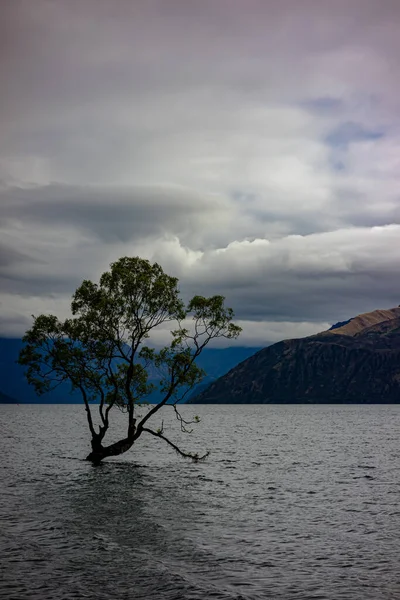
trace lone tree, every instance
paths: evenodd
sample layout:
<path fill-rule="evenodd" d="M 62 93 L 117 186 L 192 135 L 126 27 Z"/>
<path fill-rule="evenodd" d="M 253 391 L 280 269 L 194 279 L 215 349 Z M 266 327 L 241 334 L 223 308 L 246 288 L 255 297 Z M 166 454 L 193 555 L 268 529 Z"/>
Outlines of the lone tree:
<path fill-rule="evenodd" d="M 199 460 L 205 457 L 183 451 L 165 436 L 163 426 L 156 430 L 147 427 L 149 420 L 164 406 L 170 406 L 175 412 L 182 431 L 191 431 L 187 428 L 199 419 L 185 420 L 176 406 L 202 378 L 205 373 L 194 363 L 210 341 L 216 338 L 236 338 L 242 329 L 232 323 L 233 311 L 225 307 L 223 296 L 204 297 L 195 295 L 186 306 L 179 297 L 178 280 L 164 273 L 160 265 L 140 258 L 125 257 L 112 264 L 110 270 L 102 275 L 98 284 L 86 279 L 73 295 L 71 306 L 72 318 L 61 321 L 54 315 L 41 315 L 34 318 L 33 326 L 24 336 L 25 345 L 20 354 L 19 363 L 27 367 L 26 376 L 38 394 L 48 392 L 64 382 L 69 382 L 72 390 L 80 391 L 86 411 L 92 450 L 86 459 L 98 465 L 105 457 L 118 455 L 128 451 L 143 433 L 161 438 L 183 456 Z M 104 445 L 112 413 L 117 408 L 126 414 L 126 432 L 123 438 L 112 444 Z M 173 324 L 170 344 L 158 351 L 144 344 L 152 331 L 165 323 Z M 138 409 L 156 388 L 161 393 L 159 402 L 151 407 L 142 418 L 138 414 Z M 99 413 L 97 426 L 92 414 L 96 409 Z"/>

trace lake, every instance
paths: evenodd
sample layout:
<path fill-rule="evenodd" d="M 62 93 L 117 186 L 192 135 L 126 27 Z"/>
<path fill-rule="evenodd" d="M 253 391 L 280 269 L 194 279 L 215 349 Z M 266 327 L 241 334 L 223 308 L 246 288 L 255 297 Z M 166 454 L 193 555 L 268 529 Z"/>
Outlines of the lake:
<path fill-rule="evenodd" d="M 175 417 L 165 409 L 166 435 L 188 450 L 212 452 L 206 462 L 194 464 L 177 456 L 172 449 L 153 437 L 142 437 L 131 451 L 96 468 L 82 459 L 89 452 L 89 437 L 82 405 L 0 405 L 0 474 L 2 486 L 0 501 L 0 598 L 9 600 L 136 599 L 173 600 L 234 599 L 335 600 L 400 599 L 400 405 L 312 406 L 308 405 L 184 406 L 185 415 L 199 414 L 202 420 L 190 436 L 180 433 Z M 117 421 L 122 424 L 124 416 L 117 412 Z"/>

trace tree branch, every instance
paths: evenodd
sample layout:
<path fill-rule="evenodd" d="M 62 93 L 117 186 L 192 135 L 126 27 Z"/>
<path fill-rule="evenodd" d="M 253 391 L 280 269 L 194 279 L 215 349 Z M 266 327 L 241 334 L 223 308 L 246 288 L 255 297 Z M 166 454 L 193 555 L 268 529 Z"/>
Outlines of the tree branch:
<path fill-rule="evenodd" d="M 172 447 L 178 454 L 185 458 L 189 458 L 196 462 L 200 461 L 205 460 L 210 453 L 206 452 L 204 455 L 200 456 L 196 453 L 187 453 L 183 451 L 176 445 L 167 438 L 160 432 L 156 432 L 150 429 L 146 428 L 142 428 L 142 431 L 146 432 L 156 437 L 159 437 Z"/>

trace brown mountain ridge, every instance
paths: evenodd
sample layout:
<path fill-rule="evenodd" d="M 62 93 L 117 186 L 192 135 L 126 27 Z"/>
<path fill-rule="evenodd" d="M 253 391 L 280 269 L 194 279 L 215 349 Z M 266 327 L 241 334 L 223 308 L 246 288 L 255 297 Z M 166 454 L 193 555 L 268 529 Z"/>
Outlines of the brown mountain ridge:
<path fill-rule="evenodd" d="M 210 385 L 190 402 L 195 403 L 221 403 L 225 404 L 250 403 L 400 403 L 400 307 L 364 313 L 327 331 L 305 338 L 284 340 L 261 350 L 235 367 Z"/>

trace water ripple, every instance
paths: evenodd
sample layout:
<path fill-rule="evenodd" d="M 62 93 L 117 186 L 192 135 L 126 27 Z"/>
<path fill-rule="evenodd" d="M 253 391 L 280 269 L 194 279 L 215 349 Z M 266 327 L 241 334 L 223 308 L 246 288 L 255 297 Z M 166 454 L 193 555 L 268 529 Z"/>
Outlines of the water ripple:
<path fill-rule="evenodd" d="M 0 599 L 5 600 L 77 600 L 123 600 L 143 598 L 151 600 L 262 600 L 400 600 L 400 513 L 399 509 L 400 469 L 398 442 L 400 431 L 400 406 L 243 406 L 197 407 L 203 423 L 194 436 L 182 436 L 181 444 L 196 451 L 211 448 L 212 454 L 206 463 L 194 464 L 178 459 L 155 440 L 143 440 L 133 452 L 96 468 L 81 460 L 89 450 L 83 411 L 79 406 L 21 406 L 0 406 L 2 427 L 0 476 L 3 486 L 0 498 Z"/>

